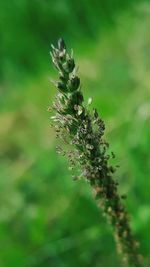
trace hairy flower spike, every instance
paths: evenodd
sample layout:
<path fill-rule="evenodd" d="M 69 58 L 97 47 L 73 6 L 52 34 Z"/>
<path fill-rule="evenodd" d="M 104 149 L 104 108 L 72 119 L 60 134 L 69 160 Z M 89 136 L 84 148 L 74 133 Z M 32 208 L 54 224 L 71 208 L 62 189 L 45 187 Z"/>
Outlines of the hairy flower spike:
<path fill-rule="evenodd" d="M 75 164 L 81 170 L 80 175 L 73 178 L 74 180 L 78 180 L 78 177 L 84 177 L 89 183 L 93 189 L 95 197 L 103 212 L 114 229 L 114 234 L 117 244 L 118 251 L 122 256 L 124 266 L 133 267 L 142 267 L 141 257 L 138 253 L 137 243 L 134 239 L 129 223 L 128 216 L 122 201 L 125 197 L 118 194 L 118 182 L 114 180 L 112 175 L 115 171 L 115 168 L 109 164 L 109 157 L 114 158 L 115 157 L 114 153 L 108 154 L 107 150 L 109 145 L 103 138 L 105 129 L 105 125 L 102 119 L 100 118 L 96 109 L 94 109 L 91 113 L 84 104 L 84 100 L 82 92 L 80 89 L 80 79 L 75 73 L 75 62 L 72 55 L 67 52 L 66 45 L 62 37 L 58 42 L 58 48 L 55 48 L 52 44 L 52 50 L 51 55 L 53 64 L 59 73 L 59 81 L 53 82 L 59 92 L 53 104 L 53 109 L 56 115 L 51 118 L 56 131 L 56 135 L 60 137 L 65 143 L 70 145 L 71 151 L 63 153 L 61 148 L 57 149 L 59 153 L 66 155 L 68 154 L 69 161 L 71 165 L 70 169 L 74 168 Z"/>

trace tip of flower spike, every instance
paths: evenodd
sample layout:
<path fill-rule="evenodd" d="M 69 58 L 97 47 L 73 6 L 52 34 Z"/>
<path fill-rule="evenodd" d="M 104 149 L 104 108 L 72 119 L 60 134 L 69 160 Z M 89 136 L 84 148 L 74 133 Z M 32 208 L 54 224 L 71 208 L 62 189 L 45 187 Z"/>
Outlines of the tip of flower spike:
<path fill-rule="evenodd" d="M 61 51 L 66 50 L 66 45 L 63 38 L 60 38 L 58 41 L 58 49 Z"/>

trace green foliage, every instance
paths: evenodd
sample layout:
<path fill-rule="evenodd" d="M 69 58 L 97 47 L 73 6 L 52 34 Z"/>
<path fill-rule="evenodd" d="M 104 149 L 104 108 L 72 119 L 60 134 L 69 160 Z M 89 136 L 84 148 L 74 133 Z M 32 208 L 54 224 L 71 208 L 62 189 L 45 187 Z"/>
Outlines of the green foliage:
<path fill-rule="evenodd" d="M 53 76 L 50 62 L 48 58 L 51 43 L 63 35 L 69 45 L 73 47 L 75 51 L 74 56 L 80 67 L 79 72 L 84 88 L 85 102 L 90 97 L 92 90 L 93 104 L 106 122 L 107 139 L 111 143 L 111 147 L 117 156 L 114 163 L 121 165 L 116 174 L 120 182 L 120 193 L 128 195 L 127 202 L 127 208 L 131 216 L 132 226 L 141 245 L 141 250 L 145 260 L 145 267 L 149 267 L 150 263 L 149 251 L 150 247 L 149 227 L 150 223 L 149 195 L 150 181 L 149 177 L 150 167 L 149 157 L 150 141 L 150 114 L 149 108 L 150 98 L 149 53 L 150 39 L 149 35 L 150 21 L 150 6 L 149 1 L 135 1 L 135 5 L 130 5 L 133 1 L 88 1 L 81 1 L 80 7 L 77 1 L 49 1 L 1 0 L 0 4 L 1 70 L 3 81 L 0 86 L 0 200 L 0 237 L 1 241 L 0 260 L 0 266 L 5 267 L 35 266 L 46 267 L 88 267 L 94 266 L 113 267 L 119 266 L 114 247 L 113 239 L 90 194 L 88 186 L 81 182 L 75 183 L 71 180 L 67 170 L 68 163 L 55 154 L 55 135 L 48 126 L 49 122 L 48 114 L 46 109 L 52 100 L 54 93 L 53 86 L 48 84 L 49 75 Z M 98 5 L 105 5 L 105 12 L 101 9 Z M 29 63 L 24 64 L 24 60 Z"/>
<path fill-rule="evenodd" d="M 12 0 L 10 5 L 9 0 L 2 0 L 0 4 L 0 24 L 1 46 L 0 52 L 1 54 L 1 58 L 0 75 L 3 82 L 7 82 L 8 75 L 13 82 L 27 75 L 33 75 L 42 73 L 49 67 L 47 59 L 47 55 L 49 50 L 49 44 L 50 40 L 57 40 L 59 36 L 63 35 L 68 39 L 79 40 L 83 37 L 90 40 L 91 38 L 96 40 L 98 31 L 108 27 L 115 23 L 115 16 L 119 11 L 132 4 L 136 0 L 127 0 L 123 2 L 116 0 L 99 1 L 97 0 L 82 0 L 79 2 L 75 0 L 71 1 L 65 0 L 56 0 L 52 2 L 45 0 L 40 1 L 38 0 Z"/>

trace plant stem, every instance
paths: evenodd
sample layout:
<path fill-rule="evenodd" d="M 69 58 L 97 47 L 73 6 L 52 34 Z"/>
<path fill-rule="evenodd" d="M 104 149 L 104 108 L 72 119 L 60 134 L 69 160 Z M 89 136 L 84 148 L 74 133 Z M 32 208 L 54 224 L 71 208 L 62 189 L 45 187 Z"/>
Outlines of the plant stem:
<path fill-rule="evenodd" d="M 71 151 L 62 153 L 67 154 L 72 167 L 76 164 L 81 171 L 80 173 L 80 177 L 84 177 L 89 183 L 95 192 L 95 197 L 98 201 L 98 203 L 108 219 L 113 228 L 118 251 L 122 256 L 124 266 L 142 267 L 141 257 L 138 253 L 138 245 L 133 236 L 129 223 L 128 215 L 122 202 L 122 197 L 118 193 L 118 183 L 113 179 L 113 175 L 115 168 L 109 165 L 110 155 L 106 152 L 109 145 L 103 138 L 105 127 L 104 123 L 100 117 L 99 117 L 96 109 L 90 112 L 88 108 L 84 103 L 83 95 L 80 86 L 80 80 L 76 73 L 75 63 L 72 55 L 68 54 L 64 41 L 61 38 L 58 42 L 58 48 L 55 48 L 52 44 L 52 50 L 51 55 L 53 63 L 59 74 L 59 80 L 54 82 L 54 84 L 59 91 L 52 107 L 56 114 L 52 117 L 54 127 L 58 137 L 62 138 L 64 142 L 70 145 Z M 58 152 L 62 152 L 61 148 Z M 115 157 L 113 153 L 111 157 Z M 76 180 L 79 177 L 75 177 Z"/>

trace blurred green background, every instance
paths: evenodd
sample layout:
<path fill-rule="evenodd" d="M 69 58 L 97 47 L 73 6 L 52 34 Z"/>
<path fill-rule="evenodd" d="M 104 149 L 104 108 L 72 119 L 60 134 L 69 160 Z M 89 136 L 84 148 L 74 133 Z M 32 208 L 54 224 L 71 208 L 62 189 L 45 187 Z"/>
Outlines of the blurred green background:
<path fill-rule="evenodd" d="M 47 111 L 47 107 L 51 104 L 55 94 L 55 90 L 49 81 L 50 77 L 56 77 L 56 73 L 53 69 L 49 54 L 51 42 L 56 44 L 57 39 L 62 35 L 65 39 L 69 48 L 73 48 L 81 79 L 86 102 L 91 95 L 93 99 L 93 106 L 97 108 L 106 124 L 106 135 L 116 156 L 114 164 L 121 165 L 115 175 L 120 182 L 120 192 L 128 195 L 126 204 L 131 217 L 131 223 L 137 238 L 141 244 L 141 251 L 144 256 L 144 267 L 150 267 L 150 181 L 149 177 L 150 169 L 150 26 L 150 1 L 130 0 L 121 1 L 117 0 L 40 0 L 1 0 L 0 5 L 0 53 L 1 57 L 0 72 L 0 204 L 0 267 L 121 267 L 117 256 L 111 229 L 106 223 L 94 201 L 89 186 L 83 181 L 73 182 L 68 167 L 67 160 L 56 154 L 55 147 L 58 142 L 53 131 L 50 127 L 50 115 Z"/>

